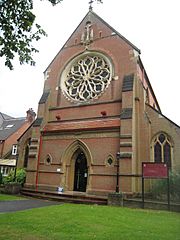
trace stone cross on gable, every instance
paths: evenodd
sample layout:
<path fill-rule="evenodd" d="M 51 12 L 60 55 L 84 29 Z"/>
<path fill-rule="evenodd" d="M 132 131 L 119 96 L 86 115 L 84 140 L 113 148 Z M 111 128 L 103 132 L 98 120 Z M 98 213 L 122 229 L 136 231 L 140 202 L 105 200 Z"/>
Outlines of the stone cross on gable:
<path fill-rule="evenodd" d="M 92 4 L 95 2 L 93 1 L 97 1 L 97 3 L 103 3 L 103 1 L 101 0 L 90 0 L 89 3 L 89 11 L 92 11 L 93 9 Z"/>
<path fill-rule="evenodd" d="M 94 1 L 92 0 L 90 0 L 89 3 L 89 10 L 92 11 L 93 7 L 92 9 L 92 5 Z"/>

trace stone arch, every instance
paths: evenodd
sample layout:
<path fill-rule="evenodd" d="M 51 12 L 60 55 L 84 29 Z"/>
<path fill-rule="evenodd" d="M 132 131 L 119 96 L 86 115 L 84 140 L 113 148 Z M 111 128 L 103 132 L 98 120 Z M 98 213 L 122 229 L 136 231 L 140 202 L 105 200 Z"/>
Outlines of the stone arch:
<path fill-rule="evenodd" d="M 67 100 L 73 102 L 82 103 L 86 102 L 93 101 L 98 98 L 108 89 L 111 82 L 114 76 L 114 66 L 111 57 L 102 51 L 92 51 L 88 50 L 90 51 L 85 51 L 78 54 L 69 60 L 68 60 L 59 76 L 59 85 L 58 85 L 61 90 L 62 93 Z M 83 83 L 86 87 L 86 88 L 85 92 L 83 89 L 77 91 L 77 90 L 72 83 L 77 81 L 77 79 L 76 79 L 78 75 L 80 76 L 84 75 L 83 79 L 88 79 Z M 98 83 L 92 79 L 90 80 L 93 81 L 94 88 L 93 95 L 92 92 L 88 87 L 89 76 L 92 74 L 90 73 L 94 74 L 92 75 L 97 74 Z M 95 68 L 93 67 L 97 67 L 97 63 L 99 63 L 98 67 L 102 67 L 102 69 L 105 75 L 101 79 L 99 75 L 100 74 L 98 71 L 95 73 L 95 72 L 91 70 Z M 84 71 L 83 71 L 81 66 L 82 64 L 85 68 L 89 66 L 89 64 L 92 65 L 89 69 L 89 73 L 88 74 Z M 88 64 L 87 65 L 85 60 L 86 58 L 90 59 Z M 71 84 L 71 91 L 69 91 L 69 87 L 66 85 L 70 86 Z M 74 73 L 74 67 L 76 67 L 76 73 Z M 70 72 L 71 72 L 71 77 L 68 77 Z"/>
<path fill-rule="evenodd" d="M 84 142 L 80 140 L 75 140 L 77 141 L 72 142 L 65 150 L 63 154 L 61 159 L 61 163 L 63 167 L 63 171 L 62 184 L 65 190 L 73 191 L 74 179 L 74 174 L 75 160 L 78 154 L 82 151 L 84 154 L 86 158 L 87 162 L 88 173 L 93 173 L 92 172 L 92 170 L 91 166 L 93 161 L 92 159 L 92 155 L 89 148 L 88 147 Z M 87 188 L 87 192 L 90 188 L 91 184 L 91 178 L 90 174 L 88 174 Z"/>
<path fill-rule="evenodd" d="M 174 143 L 173 139 L 167 132 L 163 131 L 159 131 L 155 133 L 151 139 L 151 147 L 153 143 L 153 142 L 155 139 L 156 138 L 161 134 L 163 134 L 168 137 L 168 138 L 171 143 L 172 147 L 174 147 Z"/>

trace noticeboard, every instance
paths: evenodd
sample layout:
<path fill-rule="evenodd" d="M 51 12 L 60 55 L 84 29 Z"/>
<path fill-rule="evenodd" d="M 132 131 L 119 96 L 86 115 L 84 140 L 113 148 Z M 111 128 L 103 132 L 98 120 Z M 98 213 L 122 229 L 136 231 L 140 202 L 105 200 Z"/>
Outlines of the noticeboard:
<path fill-rule="evenodd" d="M 145 178 L 168 178 L 168 168 L 167 164 L 163 163 L 157 163 L 147 162 L 143 162 L 142 165 L 142 177 Z"/>

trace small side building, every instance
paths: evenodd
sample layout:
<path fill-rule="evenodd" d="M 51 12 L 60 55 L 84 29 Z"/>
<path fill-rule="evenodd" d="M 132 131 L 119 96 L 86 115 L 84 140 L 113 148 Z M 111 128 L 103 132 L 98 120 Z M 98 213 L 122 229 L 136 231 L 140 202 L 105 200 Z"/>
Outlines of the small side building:
<path fill-rule="evenodd" d="M 36 115 L 34 111 L 30 109 L 25 113 L 27 113 L 27 117 L 16 118 L 12 117 L 0 112 L 0 170 L 3 175 L 8 175 L 11 169 L 15 168 L 16 164 L 18 144 L 17 140 L 31 125 L 34 120 Z"/>

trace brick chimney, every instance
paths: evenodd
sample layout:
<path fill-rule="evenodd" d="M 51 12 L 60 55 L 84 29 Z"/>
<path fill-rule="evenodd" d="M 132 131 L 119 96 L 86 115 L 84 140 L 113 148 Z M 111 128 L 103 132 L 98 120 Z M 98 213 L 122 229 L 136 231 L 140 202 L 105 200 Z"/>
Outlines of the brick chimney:
<path fill-rule="evenodd" d="M 36 114 L 33 110 L 32 108 L 28 108 L 30 109 L 25 113 L 27 113 L 26 120 L 29 122 L 33 122 L 35 120 Z"/>

